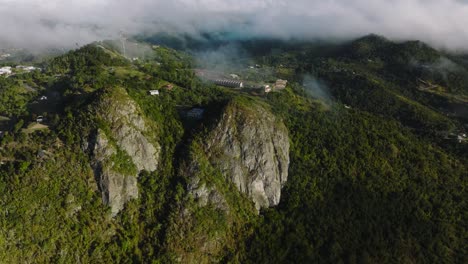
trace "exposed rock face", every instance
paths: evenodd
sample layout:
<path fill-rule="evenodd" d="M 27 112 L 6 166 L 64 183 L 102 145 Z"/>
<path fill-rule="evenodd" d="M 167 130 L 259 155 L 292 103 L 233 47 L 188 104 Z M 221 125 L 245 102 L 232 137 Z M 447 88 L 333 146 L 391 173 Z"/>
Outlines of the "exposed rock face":
<path fill-rule="evenodd" d="M 222 256 L 228 252 L 236 252 L 238 245 L 232 242 L 249 233 L 240 231 L 237 227 L 246 226 L 253 219 L 260 209 L 277 205 L 281 196 L 281 189 L 287 180 L 289 163 L 289 141 L 288 132 L 284 124 L 268 110 L 266 106 L 259 105 L 244 98 L 233 100 L 227 105 L 210 131 L 195 138 L 188 146 L 187 157 L 181 161 L 178 174 L 186 179 L 188 195 L 177 209 L 178 216 L 168 230 L 169 235 L 168 250 L 178 257 L 174 261 L 181 263 L 215 263 L 222 262 Z"/>
<path fill-rule="evenodd" d="M 143 117 L 141 111 L 137 105 L 122 88 L 116 88 L 105 93 L 99 100 L 95 107 L 96 115 L 100 123 L 104 125 L 106 129 L 98 129 L 93 137 L 93 143 L 87 147 L 93 159 L 93 165 L 102 195 L 104 204 L 110 205 L 113 217 L 122 209 L 127 201 L 138 197 L 137 176 L 141 170 L 153 171 L 157 169 L 160 151 L 160 147 L 155 140 L 151 140 L 147 135 L 151 127 Z M 116 164 L 124 162 L 124 164 Z"/>
<path fill-rule="evenodd" d="M 189 180 L 187 185 L 187 189 L 195 199 L 200 206 L 205 206 L 210 205 L 225 212 L 229 212 L 229 207 L 224 197 L 215 186 L 209 186 L 197 176 L 196 176 L 199 165 L 196 161 L 193 161 L 188 171 L 184 173 Z M 190 175 L 186 174 L 189 173 Z"/>
<path fill-rule="evenodd" d="M 289 162 L 289 143 L 288 132 L 284 124 L 278 121 L 276 117 L 261 106 L 251 106 L 247 109 L 240 103 L 231 103 L 227 108 L 222 117 L 220 122 L 207 141 L 207 153 L 211 162 L 221 169 L 224 176 L 232 181 L 240 191 L 247 194 L 253 201 L 257 209 L 273 206 L 279 204 L 281 193 L 281 188 L 287 181 Z"/>
<path fill-rule="evenodd" d="M 247 105 L 234 101 L 228 105 L 215 129 L 210 134 L 205 142 L 205 150 L 211 163 L 222 171 L 223 175 L 237 186 L 238 190 L 246 194 L 254 202 L 257 209 L 274 206 L 280 203 L 281 189 L 287 180 L 289 163 L 289 142 L 288 131 L 284 124 L 271 113 L 263 107 L 258 105 Z"/>

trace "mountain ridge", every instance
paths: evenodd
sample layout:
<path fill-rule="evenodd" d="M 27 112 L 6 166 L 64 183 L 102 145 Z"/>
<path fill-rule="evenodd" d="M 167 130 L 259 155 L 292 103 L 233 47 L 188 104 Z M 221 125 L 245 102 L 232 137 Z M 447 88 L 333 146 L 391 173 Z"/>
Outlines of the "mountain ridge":
<path fill-rule="evenodd" d="M 161 262 L 203 263 L 222 262 L 242 263 L 337 262 L 388 263 L 399 262 L 466 263 L 466 200 L 468 145 L 463 135 L 467 131 L 465 66 L 461 63 L 463 56 L 438 51 L 418 42 L 396 43 L 377 36 L 369 36 L 346 44 L 250 42 L 245 45 L 249 58 L 232 67 L 220 68 L 205 61 L 206 69 L 244 81 L 249 87 L 236 88 L 222 87 L 196 75 L 199 66 L 196 55 L 190 50 L 182 52 L 163 46 L 146 46 L 138 59 L 118 55 L 118 46 L 105 43 L 95 43 L 44 62 L 37 71 L 0 76 L 1 117 L 0 124 L 0 188 L 2 192 L 0 226 L 0 258 L 11 263 L 26 261 L 42 263 L 79 261 L 83 263 L 117 262 L 132 263 Z M 277 79 L 288 79 L 285 89 L 275 89 Z M 108 174 L 96 170 L 100 163 Z M 274 86 L 268 93 L 266 85 Z M 158 89 L 157 96 L 149 93 Z"/>

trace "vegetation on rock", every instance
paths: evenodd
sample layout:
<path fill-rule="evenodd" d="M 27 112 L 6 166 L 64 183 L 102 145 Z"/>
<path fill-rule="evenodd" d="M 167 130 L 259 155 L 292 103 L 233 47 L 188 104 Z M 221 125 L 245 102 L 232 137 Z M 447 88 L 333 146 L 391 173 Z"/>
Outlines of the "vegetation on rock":
<path fill-rule="evenodd" d="M 289 79 L 286 89 L 266 94 L 257 90 L 223 88 L 199 79 L 194 71 L 198 64 L 190 54 L 161 46 L 153 46 L 151 56 L 133 62 L 125 58 L 108 42 L 96 43 L 43 62 L 41 71 L 0 77 L 0 242 L 0 262 L 69 263 L 174 263 L 291 263 L 467 263 L 467 222 L 468 144 L 463 136 L 468 129 L 468 68 L 466 57 L 438 51 L 420 42 L 395 43 L 378 36 L 368 36 L 346 44 L 334 44 L 268 41 L 245 41 L 237 44 L 252 56 L 238 72 L 253 82 Z M 261 204 L 237 179 L 263 178 L 264 189 L 272 187 L 268 178 L 273 176 L 281 187 L 281 199 Z M 112 208 L 105 198 L 110 193 L 121 199 L 118 207 Z M 194 108 L 205 110 L 201 119 L 189 118 L 188 111 Z M 115 192 L 111 192 L 102 183 L 102 172 L 107 170 L 108 182 L 112 182 Z M 149 96 L 149 90 L 160 91 L 159 96 Z M 204 48 L 198 43 L 186 47 Z M 26 129 L 41 123 L 40 129 Z"/>

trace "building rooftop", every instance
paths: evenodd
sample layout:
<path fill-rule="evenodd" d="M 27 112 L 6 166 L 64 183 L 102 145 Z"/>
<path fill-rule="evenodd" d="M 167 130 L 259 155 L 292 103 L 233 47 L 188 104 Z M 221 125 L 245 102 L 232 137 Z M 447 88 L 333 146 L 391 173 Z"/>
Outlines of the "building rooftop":
<path fill-rule="evenodd" d="M 287 80 L 278 79 L 275 84 L 275 89 L 285 89 L 288 82 Z"/>
<path fill-rule="evenodd" d="M 234 80 L 219 79 L 214 81 L 215 84 L 221 86 L 236 88 L 242 88 L 244 86 L 242 81 Z"/>

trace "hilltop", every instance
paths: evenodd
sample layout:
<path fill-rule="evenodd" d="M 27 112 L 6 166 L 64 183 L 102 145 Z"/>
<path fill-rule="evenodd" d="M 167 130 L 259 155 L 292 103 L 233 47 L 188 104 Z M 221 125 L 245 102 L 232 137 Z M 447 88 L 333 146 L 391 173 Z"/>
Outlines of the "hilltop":
<path fill-rule="evenodd" d="M 467 261 L 466 231 L 468 145 L 465 135 L 468 129 L 468 64 L 465 56 L 437 50 L 419 41 L 397 43 L 375 35 L 340 44 L 254 40 L 234 43 L 244 56 L 224 56 L 237 58 L 222 65 L 206 59 L 206 52 L 230 52 L 234 49 L 222 49 L 225 43 L 216 39 L 209 46 L 199 42 L 169 47 L 170 38 L 166 35 L 127 44 L 134 49 L 123 53 L 118 42 L 97 42 L 37 63 L 23 63 L 37 69 L 0 76 L 0 205 L 3 209 L 0 218 L 0 259 L 6 262 L 162 263 L 318 263 L 356 262 L 369 263 L 463 263 Z"/>

